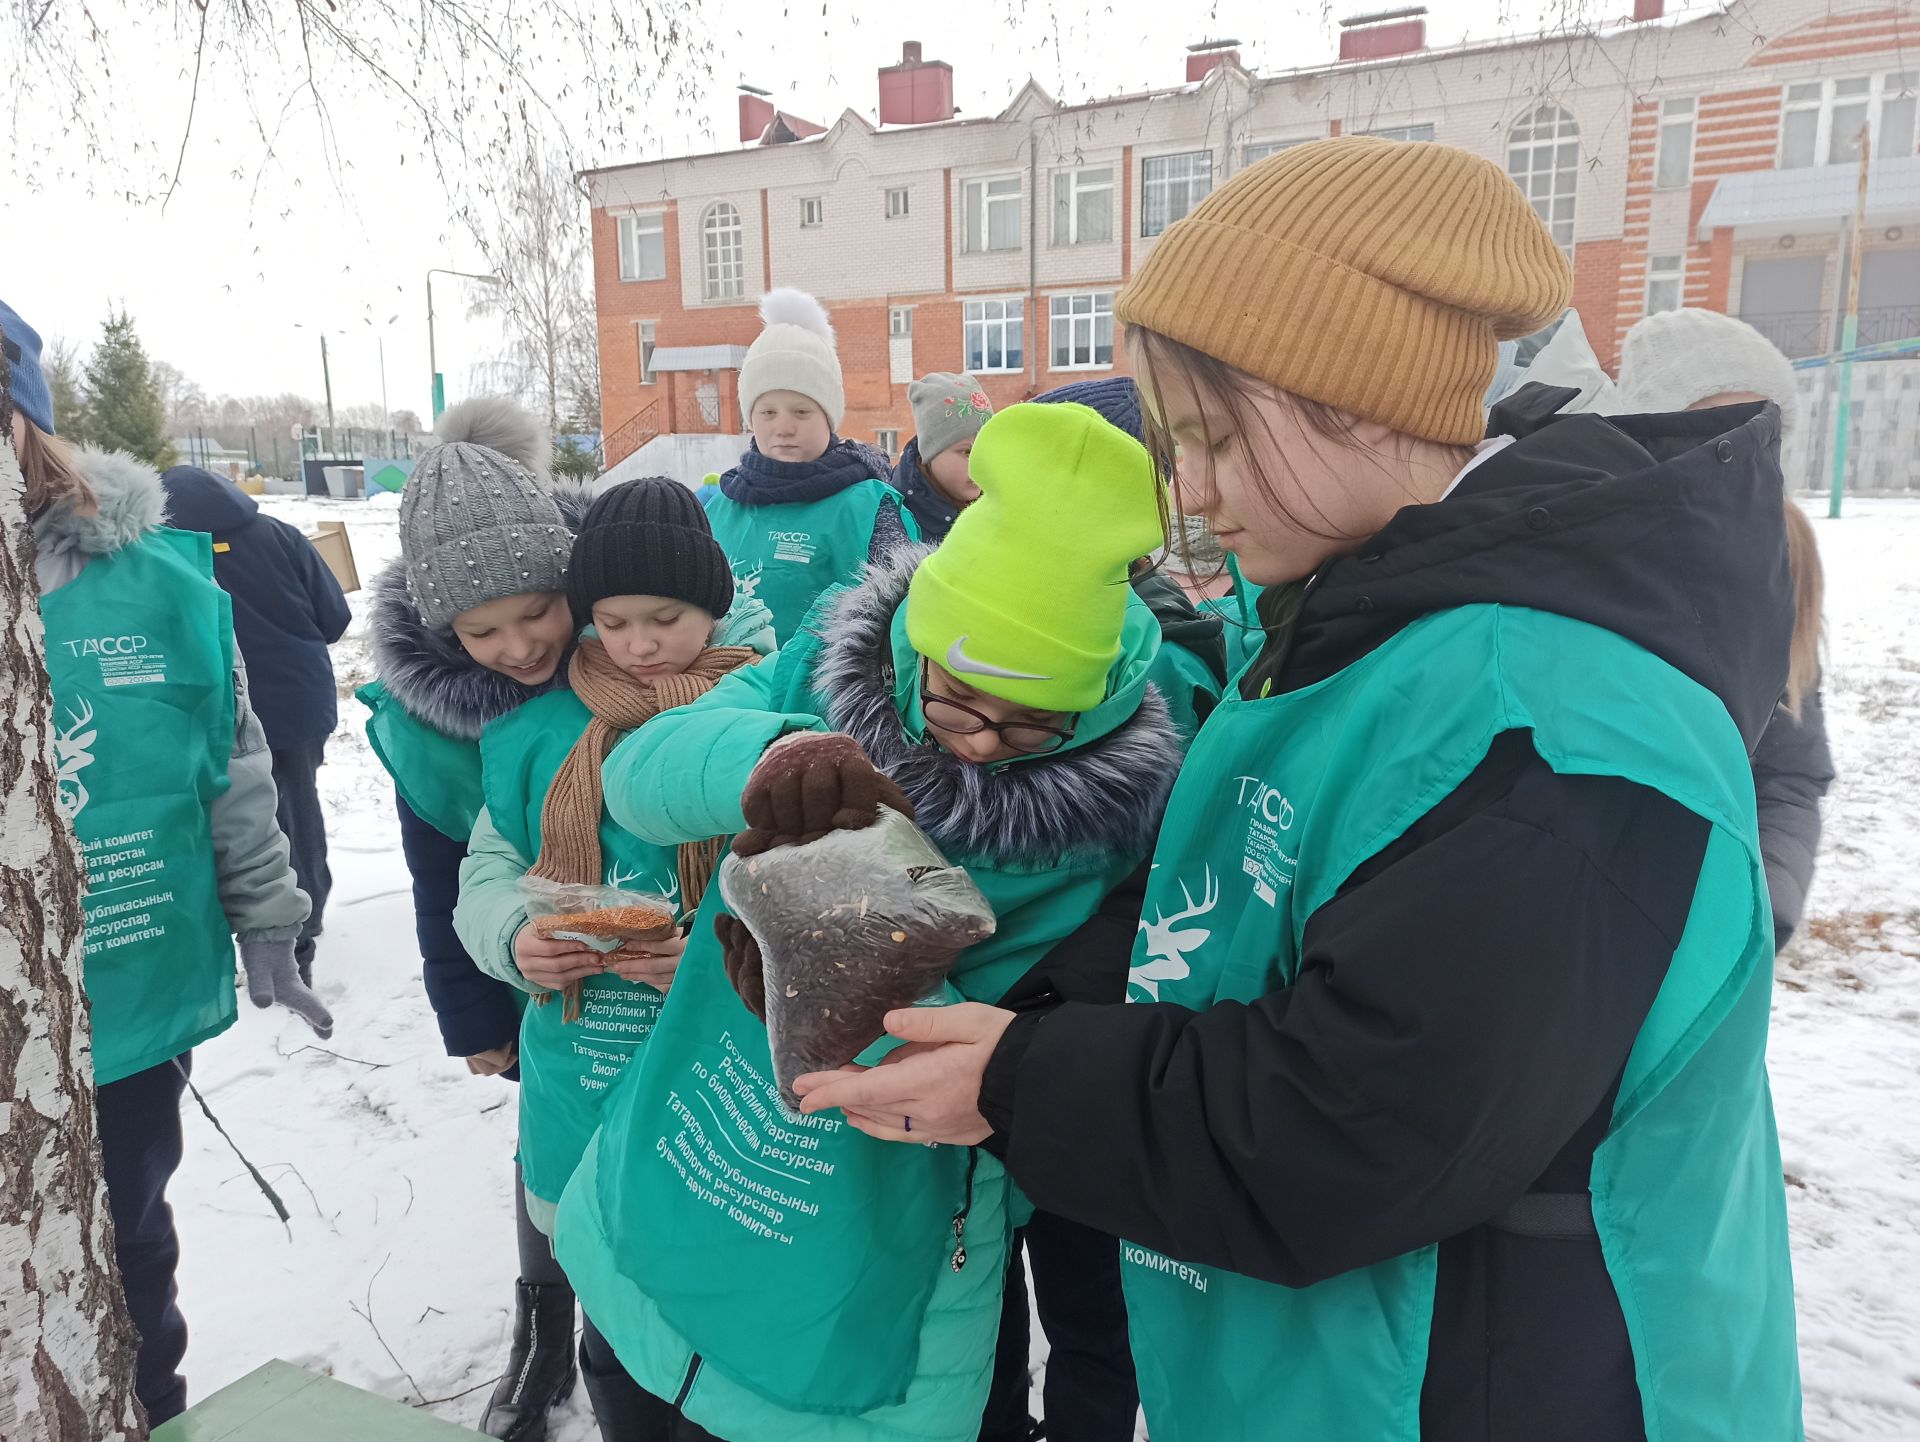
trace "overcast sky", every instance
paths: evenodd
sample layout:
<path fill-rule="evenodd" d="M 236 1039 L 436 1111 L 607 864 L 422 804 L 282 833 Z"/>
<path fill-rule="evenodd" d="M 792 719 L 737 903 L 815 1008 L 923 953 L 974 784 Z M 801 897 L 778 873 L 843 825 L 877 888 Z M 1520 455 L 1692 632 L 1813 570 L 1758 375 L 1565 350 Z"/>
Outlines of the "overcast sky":
<path fill-rule="evenodd" d="M 329 330 L 335 405 L 381 400 L 378 337 L 384 336 L 388 405 L 428 413 L 425 271 L 431 266 L 484 270 L 479 250 L 455 220 L 431 165 L 402 137 L 402 105 L 371 73 L 335 67 L 328 82 L 337 159 L 329 166 L 312 105 L 287 100 L 269 162 L 228 59 L 208 62 L 180 184 L 168 205 L 128 202 L 117 169 L 53 145 L 13 159 L 16 176 L 0 200 L 0 294 L 48 336 L 72 338 L 85 353 L 109 305 L 126 303 L 153 357 L 172 361 L 213 395 L 289 391 L 321 396 L 319 332 Z M 584 166 L 733 144 L 737 81 L 769 89 L 780 106 L 827 124 L 847 108 L 874 116 L 877 67 L 896 61 L 905 38 L 954 66 L 958 105 L 969 115 L 998 111 L 1030 73 L 1060 99 L 1077 100 L 1181 82 L 1187 44 L 1224 36 L 1241 40 L 1244 62 L 1259 71 L 1323 63 L 1335 53 L 1338 18 L 1379 5 L 1332 9 L 1259 0 L 1221 0 L 1211 8 L 1152 0 L 985 0 L 906 10 L 896 3 L 795 0 L 707 0 L 694 10 L 715 63 L 692 116 L 675 116 L 664 102 L 638 116 L 651 139 L 610 146 L 596 139 L 583 95 L 556 100 Z M 191 88 L 191 46 L 167 28 L 124 37 L 110 85 L 118 133 L 145 141 L 144 164 L 177 148 Z M 1428 36 L 1434 45 L 1563 22 L 1573 0 L 1435 0 Z M 457 282 L 435 278 L 439 359 L 454 400 L 499 342 L 488 322 L 467 322 Z M 17 74 L 6 48 L 15 41 L 0 34 L 0 71 Z M 1595 0 L 1594 16 L 1628 8 Z M 148 69 L 126 63 L 132 46 Z"/>

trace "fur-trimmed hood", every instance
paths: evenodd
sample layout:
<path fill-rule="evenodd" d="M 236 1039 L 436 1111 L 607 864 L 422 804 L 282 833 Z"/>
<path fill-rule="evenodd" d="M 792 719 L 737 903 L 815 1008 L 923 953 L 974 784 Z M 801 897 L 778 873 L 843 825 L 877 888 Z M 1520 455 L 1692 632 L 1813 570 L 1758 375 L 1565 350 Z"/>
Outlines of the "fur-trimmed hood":
<path fill-rule="evenodd" d="M 165 524 L 166 494 L 158 471 L 125 452 L 103 450 L 88 446 L 73 451 L 75 465 L 92 490 L 99 506 L 91 515 L 64 503 L 50 507 L 34 524 L 37 545 L 46 552 L 106 555 L 121 549 Z"/>
<path fill-rule="evenodd" d="M 895 780 L 915 806 L 919 823 L 940 846 L 998 867 L 1029 871 L 1150 848 L 1183 754 L 1165 703 L 1145 677 L 1159 634 L 1150 621 L 1141 634 L 1152 642 L 1121 659 L 1110 699 L 1082 717 L 1077 739 L 1058 754 L 990 767 L 961 762 L 931 742 L 912 739 L 900 715 L 894 624 L 914 572 L 931 547 L 901 547 L 872 562 L 860 582 L 840 594 L 827 613 L 812 684 L 825 697 L 828 724 L 858 741 L 877 766 Z"/>
<path fill-rule="evenodd" d="M 397 560 L 373 578 L 369 614 L 369 630 L 377 676 L 393 700 L 411 716 L 447 736 L 475 740 L 488 723 L 536 696 L 565 684 L 566 666 L 564 659 L 553 681 L 534 689 L 474 662 L 449 628 L 429 627 L 408 593 L 404 566 Z M 569 527 L 577 530 L 592 499 L 591 489 L 565 480 L 545 486 Z"/>

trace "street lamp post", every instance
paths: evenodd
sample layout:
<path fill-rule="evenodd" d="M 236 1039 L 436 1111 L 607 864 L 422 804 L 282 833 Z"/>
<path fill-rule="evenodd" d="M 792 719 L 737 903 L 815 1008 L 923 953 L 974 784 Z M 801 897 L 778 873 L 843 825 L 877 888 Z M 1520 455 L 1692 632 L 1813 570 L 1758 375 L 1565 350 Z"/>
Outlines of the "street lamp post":
<path fill-rule="evenodd" d="M 498 277 L 493 275 L 465 272 L 443 268 L 430 268 L 426 273 L 427 315 L 430 359 L 432 419 L 436 422 L 445 409 L 443 377 L 438 369 L 434 329 L 434 309 L 431 284 L 432 275 L 436 273 L 498 284 Z"/>

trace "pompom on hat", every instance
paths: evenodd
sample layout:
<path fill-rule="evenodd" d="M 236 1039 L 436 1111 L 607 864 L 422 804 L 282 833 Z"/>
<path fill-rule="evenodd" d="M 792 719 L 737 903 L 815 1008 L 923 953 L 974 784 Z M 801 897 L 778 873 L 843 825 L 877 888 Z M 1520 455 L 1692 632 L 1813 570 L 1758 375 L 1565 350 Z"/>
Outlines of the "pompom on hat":
<path fill-rule="evenodd" d="M 1499 341 L 1532 335 L 1562 313 L 1572 292 L 1569 262 L 1521 191 L 1496 164 L 1466 151 L 1433 143 L 1342 136 L 1293 147 L 1240 172 L 1163 235 L 1116 303 L 1116 317 L 1196 349 L 1279 389 L 1431 441 L 1468 446 L 1483 437 L 1485 396 L 1496 371 Z"/>

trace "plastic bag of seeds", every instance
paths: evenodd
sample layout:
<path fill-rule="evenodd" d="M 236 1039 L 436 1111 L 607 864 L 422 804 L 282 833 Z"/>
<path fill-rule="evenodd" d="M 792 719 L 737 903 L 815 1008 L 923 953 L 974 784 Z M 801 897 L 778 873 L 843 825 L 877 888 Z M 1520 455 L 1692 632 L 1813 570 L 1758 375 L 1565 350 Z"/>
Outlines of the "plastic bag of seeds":
<path fill-rule="evenodd" d="M 607 885 L 564 883 L 528 874 L 520 880 L 528 916 L 538 936 L 576 941 L 602 954 L 616 951 L 628 940 L 660 940 L 672 935 L 678 926 L 674 904 L 664 896 Z"/>
<path fill-rule="evenodd" d="M 963 949 L 992 935 L 996 923 L 990 906 L 963 869 L 950 864 L 915 823 L 884 805 L 876 824 L 861 830 L 837 830 L 809 844 L 776 848 L 752 857 L 726 856 L 717 874 L 723 901 L 756 937 L 763 960 L 769 1040 L 777 1083 L 788 1105 L 798 1105 L 791 1083 L 802 1074 L 840 1068 L 882 1037 L 886 1012 L 918 1002 L 936 990 Z"/>

